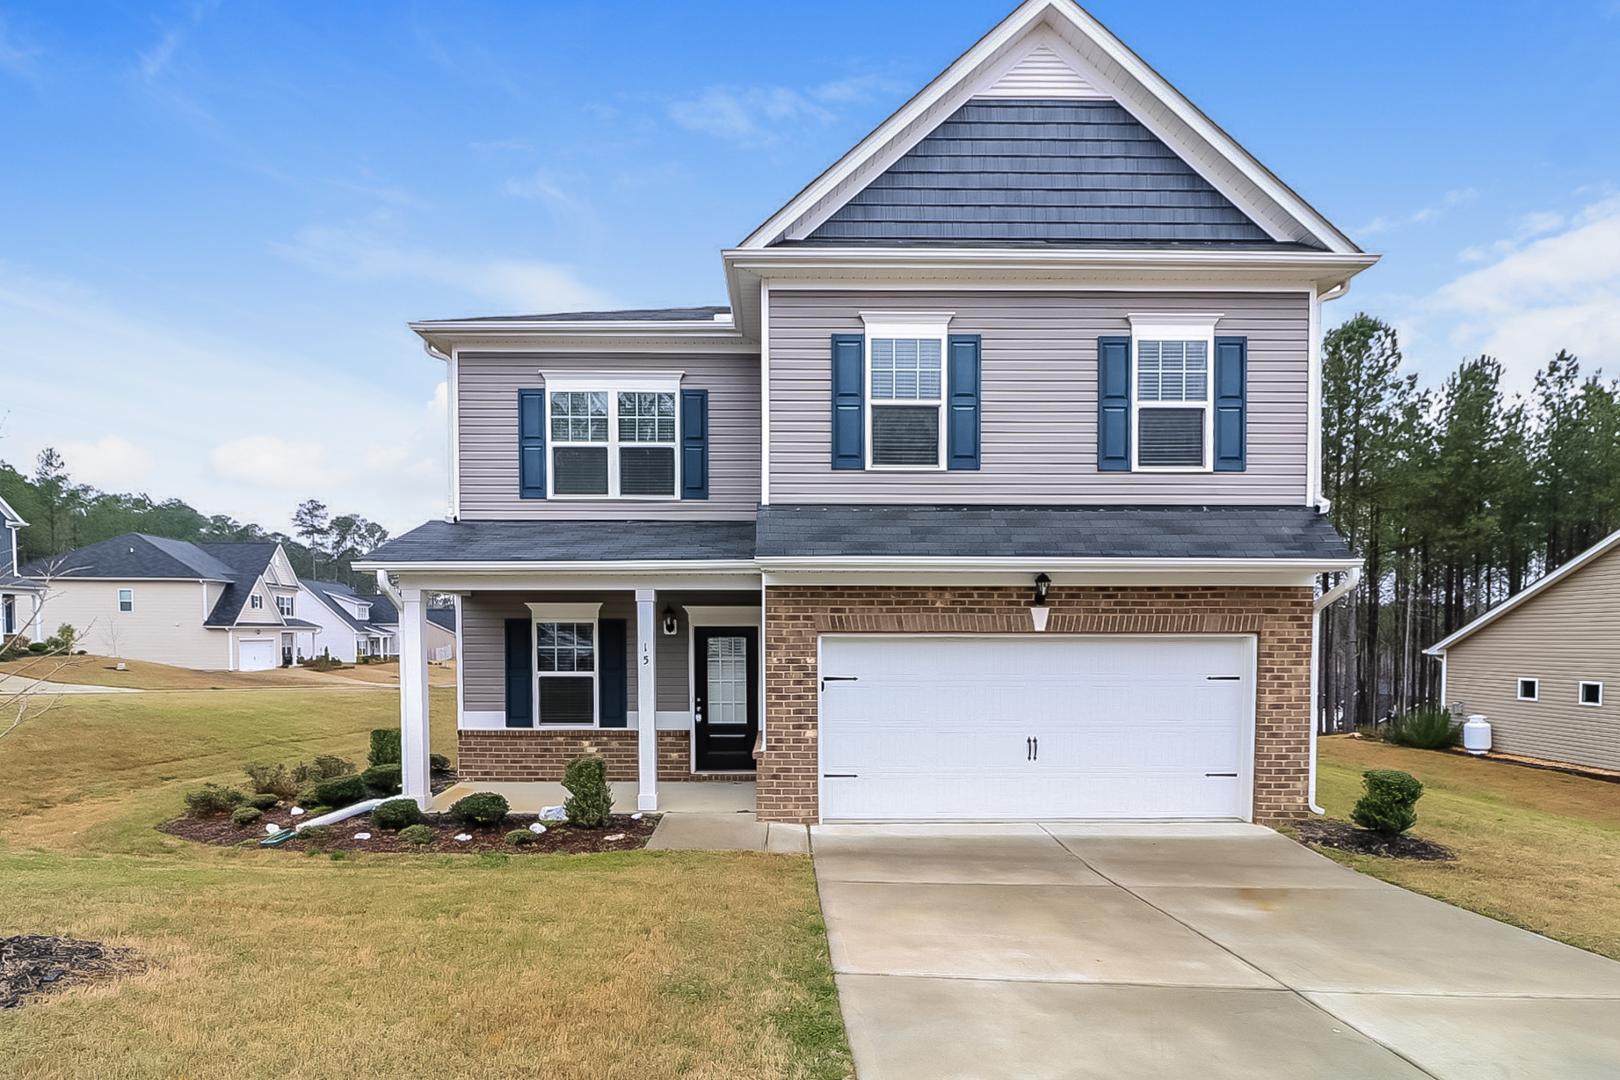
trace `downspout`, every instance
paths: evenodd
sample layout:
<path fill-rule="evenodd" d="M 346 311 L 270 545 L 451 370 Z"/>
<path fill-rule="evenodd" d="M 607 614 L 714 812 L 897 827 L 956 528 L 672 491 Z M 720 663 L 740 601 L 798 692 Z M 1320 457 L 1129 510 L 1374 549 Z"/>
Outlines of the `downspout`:
<path fill-rule="evenodd" d="M 1358 565 L 1348 570 L 1339 584 L 1316 600 L 1314 604 L 1310 659 L 1310 703 L 1311 733 L 1309 749 L 1308 804 L 1310 812 L 1319 816 L 1325 815 L 1325 810 L 1317 804 L 1317 775 L 1319 718 L 1317 713 L 1319 674 L 1318 642 L 1320 637 L 1322 613 L 1356 587 L 1363 575 Z"/>
<path fill-rule="evenodd" d="M 403 600 L 395 589 L 386 571 L 380 569 L 375 571 L 379 592 L 388 597 L 394 605 L 397 612 L 403 613 Z"/>

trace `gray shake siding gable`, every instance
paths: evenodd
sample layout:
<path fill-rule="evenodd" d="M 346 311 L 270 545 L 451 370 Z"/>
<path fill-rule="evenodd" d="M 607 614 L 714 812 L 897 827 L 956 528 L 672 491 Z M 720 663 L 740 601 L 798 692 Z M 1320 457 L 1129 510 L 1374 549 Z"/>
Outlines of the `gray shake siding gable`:
<path fill-rule="evenodd" d="M 880 292 L 773 289 L 770 295 L 771 502 L 1074 503 L 1296 504 L 1306 499 L 1309 431 L 1309 296 L 1303 292 Z M 981 468 L 976 472 L 833 471 L 830 467 L 830 335 L 863 332 L 860 311 L 954 311 L 949 333 L 982 335 Z M 1097 467 L 1097 343 L 1100 336 L 1129 335 L 1128 314 L 1222 312 L 1215 334 L 1248 338 L 1247 460 L 1244 472 L 1210 473 L 1098 472 Z"/>
<path fill-rule="evenodd" d="M 688 353 L 598 353 L 574 355 L 542 353 L 461 353 L 458 358 L 457 404 L 459 417 L 460 516 L 467 520 L 692 518 L 716 520 L 752 518 L 760 498 L 760 412 L 759 363 L 757 355 Z M 580 373 L 683 371 L 682 388 L 709 390 L 709 499 L 680 501 L 552 500 L 521 499 L 518 480 L 518 390 L 544 387 L 541 371 Z M 604 376 L 604 388 L 611 387 L 611 376 Z"/>

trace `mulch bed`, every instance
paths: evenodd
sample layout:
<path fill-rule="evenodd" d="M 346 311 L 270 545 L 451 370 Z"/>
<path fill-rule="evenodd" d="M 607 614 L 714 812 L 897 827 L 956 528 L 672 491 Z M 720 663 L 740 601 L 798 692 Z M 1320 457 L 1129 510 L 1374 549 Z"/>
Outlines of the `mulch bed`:
<path fill-rule="evenodd" d="M 368 813 L 329 826 L 333 835 L 325 841 L 311 841 L 300 837 L 287 841 L 274 850 L 364 851 L 390 853 L 463 853 L 500 852 L 514 855 L 587 853 L 636 850 L 645 846 L 657 825 L 657 816 L 647 815 L 636 821 L 627 815 L 614 815 L 602 829 L 576 828 L 562 822 L 546 822 L 547 831 L 525 846 L 508 845 L 504 836 L 514 829 L 525 829 L 538 818 L 532 814 L 510 814 L 500 827 L 492 830 L 468 829 L 442 815 L 428 815 L 425 821 L 435 832 L 430 844 L 418 845 L 400 840 L 397 834 L 376 828 Z M 264 820 L 244 828 L 234 826 L 227 817 L 194 818 L 181 817 L 157 826 L 159 831 L 195 842 L 223 846 L 255 844 L 266 838 L 265 823 L 289 824 L 291 820 L 283 812 L 269 811 Z M 370 840 L 355 840 L 355 833 L 370 832 Z M 465 833 L 472 839 L 457 842 L 454 837 Z"/>
<path fill-rule="evenodd" d="M 42 935 L 18 935 L 0 939 L 0 1009 L 19 1007 L 27 998 L 67 986 L 107 978 L 142 969 L 129 950 L 104 945 L 98 942 Z"/>
<path fill-rule="evenodd" d="M 1440 844 L 1405 834 L 1390 839 L 1343 822 L 1327 819 L 1314 819 L 1298 823 L 1295 827 L 1299 839 L 1303 842 L 1350 852 L 1380 857 L 1426 861 L 1450 861 L 1456 858 L 1454 852 Z"/>

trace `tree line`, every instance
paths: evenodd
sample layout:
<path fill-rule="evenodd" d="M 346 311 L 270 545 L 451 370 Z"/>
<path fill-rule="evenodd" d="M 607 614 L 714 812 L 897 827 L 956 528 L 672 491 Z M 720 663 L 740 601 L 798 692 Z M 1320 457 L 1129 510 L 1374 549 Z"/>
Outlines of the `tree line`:
<path fill-rule="evenodd" d="M 18 535 L 20 563 L 53 558 L 80 547 L 131 532 L 197 542 L 280 542 L 299 577 L 339 581 L 364 594 L 376 592 L 375 576 L 351 571 L 351 564 L 389 539 L 387 529 L 357 514 L 331 514 L 319 500 L 305 500 L 293 513 L 294 536 L 220 514 L 207 515 L 179 499 L 154 500 L 146 494 L 110 493 L 75 481 L 63 456 L 52 447 L 39 454 L 29 475 L 0 460 L 0 496 L 31 524 Z"/>
<path fill-rule="evenodd" d="M 1363 313 L 1326 335 L 1324 343 L 1323 481 L 1333 523 L 1365 563 L 1363 582 L 1325 616 L 1317 708 L 1323 731 L 1360 726 L 1412 708 L 1439 704 L 1439 665 L 1421 651 L 1620 528 L 1620 384 L 1582 371 L 1577 359 L 1562 350 L 1538 372 L 1528 393 L 1505 393 L 1502 364 L 1487 355 L 1463 363 L 1437 387 L 1422 387 L 1415 375 L 1403 373 L 1399 338 L 1391 326 Z"/>

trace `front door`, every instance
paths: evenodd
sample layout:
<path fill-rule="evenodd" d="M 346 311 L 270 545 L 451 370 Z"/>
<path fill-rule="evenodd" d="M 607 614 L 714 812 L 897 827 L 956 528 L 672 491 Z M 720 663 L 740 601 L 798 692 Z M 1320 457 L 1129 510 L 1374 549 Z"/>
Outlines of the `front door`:
<path fill-rule="evenodd" d="M 698 771 L 753 772 L 755 768 L 753 753 L 758 733 L 758 629 L 753 627 L 696 627 L 694 632 L 694 690 L 695 766 Z"/>

